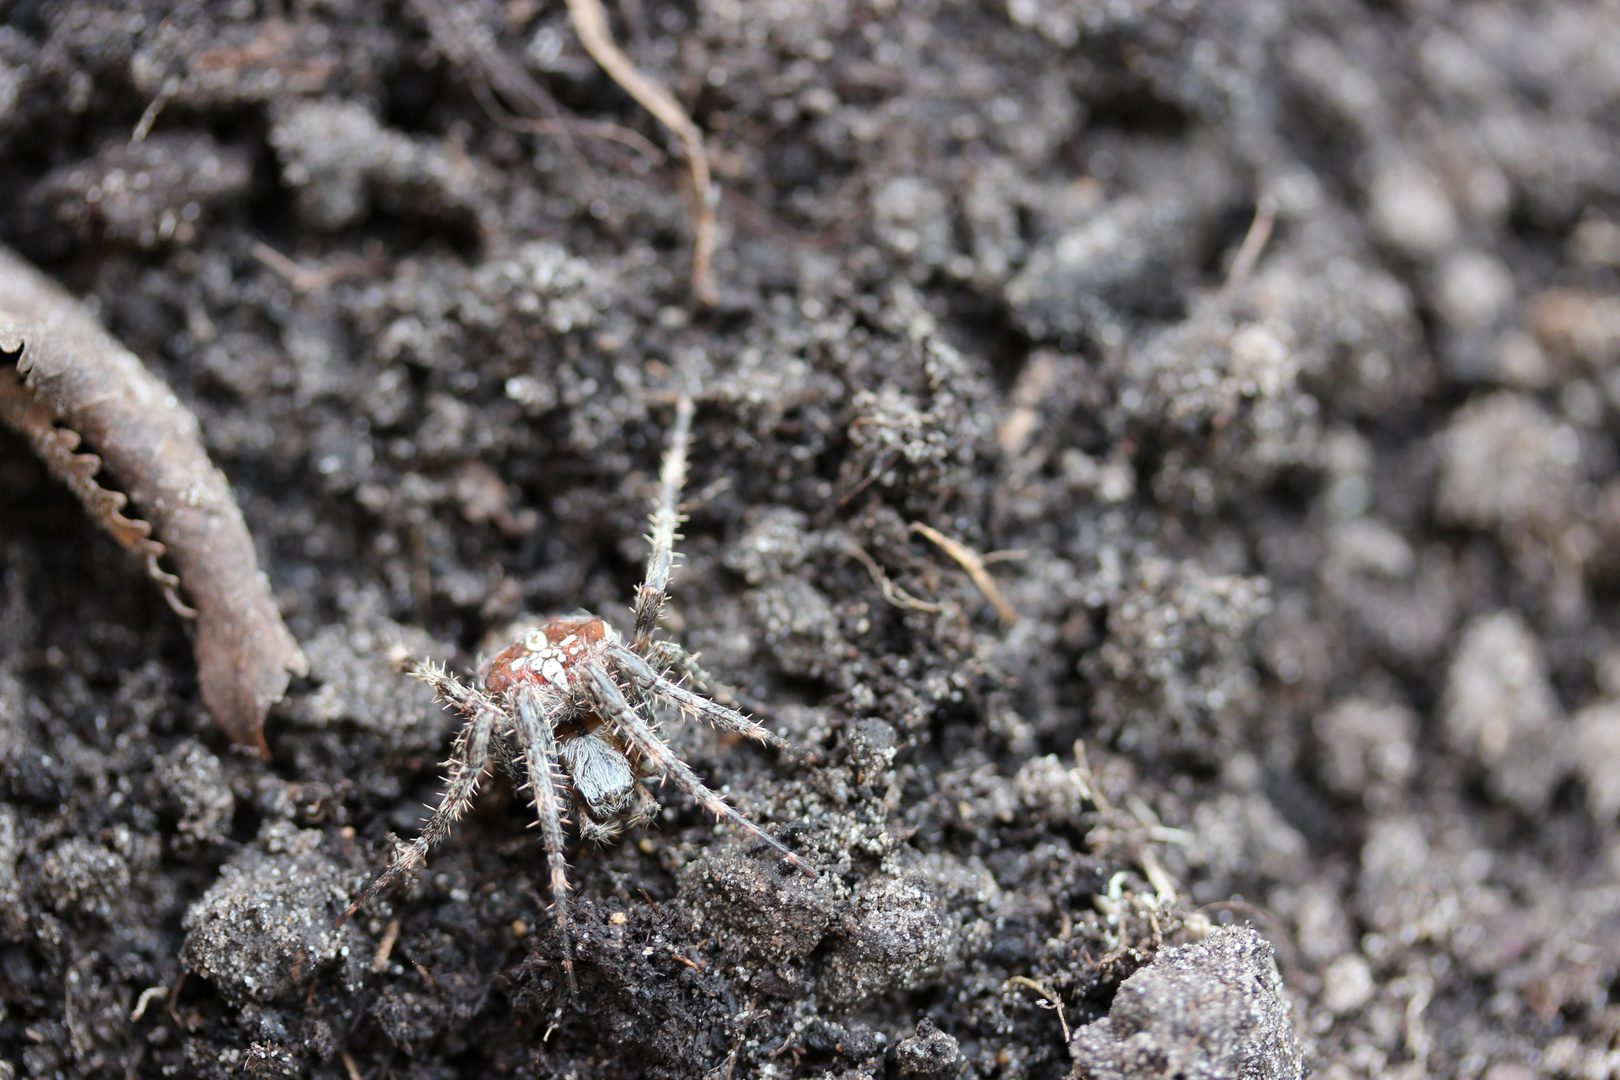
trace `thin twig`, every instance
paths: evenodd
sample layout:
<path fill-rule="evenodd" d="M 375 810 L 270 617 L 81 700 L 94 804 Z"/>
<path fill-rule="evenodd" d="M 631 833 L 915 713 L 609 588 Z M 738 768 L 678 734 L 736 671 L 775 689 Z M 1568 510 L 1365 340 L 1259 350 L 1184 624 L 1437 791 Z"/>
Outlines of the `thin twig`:
<path fill-rule="evenodd" d="M 177 95 L 182 85 L 178 78 L 170 77 L 164 83 L 159 92 L 149 104 L 132 132 L 131 143 L 142 143 L 150 133 L 162 110 L 173 97 Z"/>
<path fill-rule="evenodd" d="M 683 964 L 696 971 L 701 972 L 705 970 L 704 965 L 697 961 L 695 961 L 672 949 L 670 954 L 671 958 Z"/>
<path fill-rule="evenodd" d="M 401 923 L 397 919 L 389 922 L 385 928 L 371 964 L 371 972 L 380 973 L 386 970 L 392 952 L 401 930 Z"/>
<path fill-rule="evenodd" d="M 167 993 L 167 987 L 159 985 L 146 988 L 139 997 L 130 1015 L 130 1022 L 139 1021 L 144 1014 L 149 1004 L 156 999 L 164 998 Z"/>
<path fill-rule="evenodd" d="M 1017 621 L 1017 615 L 985 568 L 983 560 L 977 552 L 958 541 L 921 522 L 913 522 L 910 527 L 913 532 L 919 533 L 937 545 L 961 565 L 1007 626 L 1014 626 Z"/>
<path fill-rule="evenodd" d="M 564 116 L 548 119 L 536 119 L 520 116 L 507 109 L 491 95 L 487 102 L 482 102 L 488 115 L 500 126 L 520 133 L 559 138 L 568 133 L 621 144 L 628 147 L 648 160 L 654 167 L 667 161 L 667 155 L 649 140 L 632 129 L 604 121 L 592 121 Z"/>
<path fill-rule="evenodd" d="M 1064 1041 L 1067 1045 L 1071 1039 L 1071 1034 L 1065 1016 L 1061 998 L 1037 981 L 1025 976 L 1013 976 L 1007 980 L 1004 986 L 1016 985 L 1032 989 L 1044 999 L 1050 1007 L 1056 1010 L 1064 1036 Z"/>
<path fill-rule="evenodd" d="M 293 290 L 300 295 L 326 289 L 340 280 L 364 274 L 376 274 L 381 262 L 375 242 L 368 242 L 366 256 L 340 256 L 325 265 L 315 269 L 309 269 L 262 241 L 255 241 L 250 246 L 249 253 L 263 265 L 284 279 Z"/>
<path fill-rule="evenodd" d="M 189 973 L 183 969 L 169 988 L 165 1003 L 166 1013 L 177 1030 L 190 1030 L 190 1025 L 183 1021 L 178 1011 L 179 996 Z"/>
<path fill-rule="evenodd" d="M 595 202 L 605 198 L 599 179 L 574 138 L 575 132 L 565 119 L 566 114 L 547 89 L 501 49 L 493 33 L 479 19 L 472 5 L 455 4 L 448 7 L 435 0 L 411 0 L 411 7 L 427 25 L 434 46 L 447 60 L 468 72 L 470 88 L 483 109 L 499 124 L 499 113 L 508 111 L 496 101 L 496 92 L 531 116 L 541 116 L 564 125 L 553 133 Z"/>
<path fill-rule="evenodd" d="M 346 1050 L 340 1053 L 341 1060 L 349 1080 L 362 1080 L 362 1075 L 356 1062 L 352 1055 Z"/>
<path fill-rule="evenodd" d="M 941 604 L 924 601 L 912 596 L 903 589 L 893 584 L 882 569 L 864 549 L 852 539 L 846 538 L 846 551 L 865 567 L 887 602 L 894 606 L 932 613 L 939 613 L 945 609 Z"/>
<path fill-rule="evenodd" d="M 1168 905 L 1176 901 L 1178 893 L 1174 882 L 1163 868 L 1152 849 L 1144 846 L 1140 851 L 1138 860 L 1149 882 L 1153 886 L 1158 902 Z"/>
<path fill-rule="evenodd" d="M 255 241 L 250 248 L 250 252 L 260 263 L 280 276 L 299 293 L 306 293 L 324 287 L 330 279 L 322 272 L 308 270 L 287 256 L 263 242 Z"/>
<path fill-rule="evenodd" d="M 694 298 L 703 306 L 712 306 L 719 300 L 711 266 L 717 236 L 716 199 L 702 133 L 669 92 L 643 75 L 613 40 L 605 11 L 598 0 L 567 0 L 573 26 L 587 52 L 618 85 L 680 139 L 688 160 L 694 191 L 694 243 L 691 287 Z"/>
<path fill-rule="evenodd" d="M 1235 257 L 1226 279 L 1214 301 L 1213 308 L 1217 311 L 1223 310 L 1248 277 L 1269 239 L 1275 223 L 1276 213 L 1275 201 L 1268 195 L 1262 195 L 1257 202 L 1255 215 Z"/>

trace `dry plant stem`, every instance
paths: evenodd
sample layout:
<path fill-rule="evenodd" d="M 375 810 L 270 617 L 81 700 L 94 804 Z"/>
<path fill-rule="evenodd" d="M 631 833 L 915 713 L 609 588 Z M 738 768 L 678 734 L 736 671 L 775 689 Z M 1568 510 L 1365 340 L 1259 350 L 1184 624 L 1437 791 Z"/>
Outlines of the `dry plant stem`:
<path fill-rule="evenodd" d="M 669 92 L 643 75 L 613 41 L 606 14 L 598 0 L 567 0 L 573 26 L 587 52 L 616 83 L 680 139 L 690 167 L 694 192 L 694 244 L 691 286 L 694 298 L 702 305 L 713 306 L 718 299 L 711 263 L 718 233 L 710 170 L 701 132 Z"/>
<path fill-rule="evenodd" d="M 365 256 L 341 256 L 320 267 L 307 268 L 261 241 L 255 241 L 249 248 L 249 253 L 263 265 L 279 276 L 299 295 L 323 290 L 342 280 L 366 273 L 377 273 L 381 257 L 369 248 Z"/>
<path fill-rule="evenodd" d="M 475 86 L 475 92 L 488 115 L 500 126 L 519 133 L 558 138 L 572 134 L 620 144 L 640 155 L 653 165 L 662 165 L 667 159 L 667 155 L 638 132 L 612 123 L 577 119 L 532 119 L 518 115 L 505 108 L 492 95 L 487 97 Z"/>
<path fill-rule="evenodd" d="M 498 122 L 505 111 L 494 98 L 497 92 L 532 116 L 541 115 L 564 125 L 553 133 L 589 190 L 593 200 L 602 198 L 600 182 L 576 142 L 572 126 L 566 122 L 563 111 L 549 92 L 501 50 L 492 33 L 482 24 L 473 8 L 465 5 L 444 6 L 435 0 L 412 0 L 411 8 L 426 24 L 435 48 L 453 64 L 466 70 L 475 96 L 488 114 Z"/>
<path fill-rule="evenodd" d="M 219 725 L 233 741 L 269 757 L 262 730 L 267 709 L 284 694 L 290 673 L 304 674 L 307 662 L 279 615 L 248 531 L 225 478 L 206 456 L 195 416 L 131 353 L 105 332 L 79 301 L 10 252 L 0 248 L 0 350 L 15 360 L 0 367 L 0 420 L 25 436 L 50 469 L 74 491 L 98 525 L 145 560 L 150 573 L 170 591 L 180 584 L 196 607 L 195 650 L 202 698 Z M 122 491 L 105 491 L 94 479 L 102 463 Z M 176 565 L 178 579 L 155 566 L 164 554 Z M 144 521 L 122 515 L 126 501 L 133 501 Z M 81 438 L 97 453 L 75 454 Z"/>
<path fill-rule="evenodd" d="M 1042 351 L 1036 353 L 1018 376 L 1010 395 L 1008 412 L 997 427 L 996 438 L 1001 450 L 1010 458 L 1016 458 L 1026 449 L 1040 422 L 1040 407 L 1058 373 L 1058 357 L 1054 352 Z"/>
<path fill-rule="evenodd" d="M 893 583 L 868 552 L 851 538 L 846 540 L 846 551 L 864 566 L 886 601 L 894 606 L 931 613 L 938 613 L 944 610 L 943 605 L 918 599 Z"/>
<path fill-rule="evenodd" d="M 1217 314 L 1225 310 L 1249 276 L 1268 242 L 1275 223 L 1276 203 L 1270 196 L 1266 195 L 1258 200 L 1254 217 L 1229 270 L 1226 279 L 1210 307 L 1211 314 Z"/>
<path fill-rule="evenodd" d="M 1065 1045 L 1071 1040 L 1071 1032 L 1067 1023 L 1061 998 L 1042 984 L 1026 976 L 1013 976 L 1006 981 L 1006 986 L 1018 985 L 1033 990 L 1043 998 L 1048 1005 L 1056 1011 L 1063 1033 Z"/>
<path fill-rule="evenodd" d="M 317 290 L 329 283 L 328 275 L 306 269 L 285 255 L 261 241 L 255 241 L 250 248 L 250 253 L 261 263 L 283 278 L 300 294 Z"/>
<path fill-rule="evenodd" d="M 1016 612 L 1004 597 L 986 569 L 982 558 L 969 547 L 923 523 L 915 522 L 910 525 L 911 530 L 922 535 L 937 545 L 962 566 L 976 586 L 996 610 L 1003 622 L 1010 627 L 1018 622 Z"/>
<path fill-rule="evenodd" d="M 396 919 L 390 921 L 386 926 L 371 963 L 370 970 L 375 974 L 386 970 L 393 950 L 401 930 L 401 922 Z"/>

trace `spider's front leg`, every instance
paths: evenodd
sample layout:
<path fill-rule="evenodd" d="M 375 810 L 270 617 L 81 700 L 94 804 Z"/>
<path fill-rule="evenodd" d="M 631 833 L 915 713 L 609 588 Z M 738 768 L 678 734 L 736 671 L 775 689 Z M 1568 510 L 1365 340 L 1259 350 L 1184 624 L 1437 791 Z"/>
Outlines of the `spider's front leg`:
<path fill-rule="evenodd" d="M 720 731 L 739 734 L 784 751 L 795 752 L 793 746 L 770 730 L 742 713 L 719 704 L 664 677 L 642 658 L 621 645 L 611 645 L 607 651 L 610 661 L 641 691 L 688 714 L 695 715 Z"/>
<path fill-rule="evenodd" d="M 637 595 L 630 648 L 640 655 L 647 655 L 660 617 L 673 567 L 676 531 L 679 521 L 678 498 L 685 479 L 688 447 L 694 410 L 690 396 L 683 393 L 677 400 L 675 422 L 670 438 L 670 444 L 660 470 L 660 496 L 651 516 L 650 553 L 646 575 Z"/>
<path fill-rule="evenodd" d="M 674 642 L 660 640 L 652 643 L 646 657 L 650 665 L 671 681 L 690 688 L 710 698 L 725 700 L 734 700 L 734 695 L 699 664 L 696 656 Z"/>
<path fill-rule="evenodd" d="M 463 685 L 441 667 L 430 662 L 420 662 L 409 668 L 412 675 L 434 687 L 440 697 L 468 718 L 457 738 L 451 758 L 446 764 L 451 771 L 441 801 L 418 836 L 338 917 L 335 925 L 341 925 L 365 903 L 400 876 L 425 864 L 427 853 L 446 835 L 453 824 L 464 815 L 476 794 L 481 777 L 490 760 L 491 741 L 504 714 L 500 704 L 485 695 Z"/>

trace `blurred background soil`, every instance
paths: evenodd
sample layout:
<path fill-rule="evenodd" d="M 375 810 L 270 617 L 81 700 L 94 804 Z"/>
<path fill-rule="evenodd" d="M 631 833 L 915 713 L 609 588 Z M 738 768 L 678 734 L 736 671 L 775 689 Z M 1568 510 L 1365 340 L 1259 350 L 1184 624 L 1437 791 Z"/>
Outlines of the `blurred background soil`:
<path fill-rule="evenodd" d="M 282 609 L 313 665 L 269 718 L 270 763 L 233 753 L 200 704 L 186 625 L 14 436 L 0 438 L 0 1077 L 1017 1077 L 1198 1075 L 1580 1078 L 1620 1077 L 1620 631 L 1620 11 L 1612 3 L 1151 0 L 622 0 L 609 6 L 617 39 L 705 130 L 718 190 L 717 306 L 691 301 L 689 193 L 676 142 L 584 54 L 559 0 L 229 0 L 210 3 L 0 2 L 0 238 L 73 290 L 198 413 L 210 452 L 232 481 Z M 468 671 L 485 637 L 520 614 L 589 608 L 625 625 L 675 391 L 698 389 L 685 542 L 666 628 L 814 763 L 669 727 L 693 767 L 824 871 L 812 882 L 710 822 L 670 789 L 657 827 L 607 848 L 572 848 L 580 999 L 569 1002 L 525 796 L 499 779 L 418 879 L 335 930 L 331 920 L 435 799 L 454 719 L 388 666 L 393 644 Z M 918 523 L 980 554 L 1009 616 Z"/>

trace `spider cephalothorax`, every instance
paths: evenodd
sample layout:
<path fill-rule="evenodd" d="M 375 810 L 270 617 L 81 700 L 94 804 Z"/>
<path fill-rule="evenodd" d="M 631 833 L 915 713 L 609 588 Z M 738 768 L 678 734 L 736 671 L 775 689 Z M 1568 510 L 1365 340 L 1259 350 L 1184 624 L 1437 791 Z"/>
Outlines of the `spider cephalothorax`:
<path fill-rule="evenodd" d="M 423 830 L 345 911 L 340 922 L 395 878 L 424 864 L 427 854 L 469 806 L 487 766 L 500 761 L 532 794 L 549 868 L 549 879 L 569 983 L 573 984 L 563 832 L 566 810 L 575 809 L 581 837 L 601 842 L 649 821 L 659 807 L 643 781 L 655 776 L 672 782 L 707 810 L 761 838 L 806 875 L 816 874 L 805 862 L 710 790 L 657 733 L 656 713 L 661 708 L 703 719 L 714 727 L 783 748 L 787 743 L 748 717 L 711 699 L 714 684 L 692 656 L 675 643 L 653 639 L 673 566 L 678 494 L 682 485 L 692 412 L 690 399 L 680 397 L 670 446 L 660 472 L 661 492 L 652 517 L 651 550 L 647 573 L 636 599 L 633 631 L 628 646 L 604 620 L 585 611 L 525 624 L 512 631 L 510 644 L 480 666 L 481 688 L 469 687 L 433 662 L 413 662 L 408 670 L 466 718 L 450 760 L 446 792 Z"/>
<path fill-rule="evenodd" d="M 626 828 L 647 824 L 659 808 L 630 759 L 635 755 L 628 740 L 603 719 L 598 702 L 578 685 L 587 664 L 611 669 L 615 661 L 608 650 L 621 644 L 617 633 L 601 619 L 582 611 L 568 616 L 553 617 L 537 625 L 516 628 L 512 643 L 480 667 L 486 692 L 498 696 L 532 692 L 549 705 L 547 716 L 557 739 L 557 761 L 571 786 L 580 837 L 601 843 L 612 839 Z"/>

